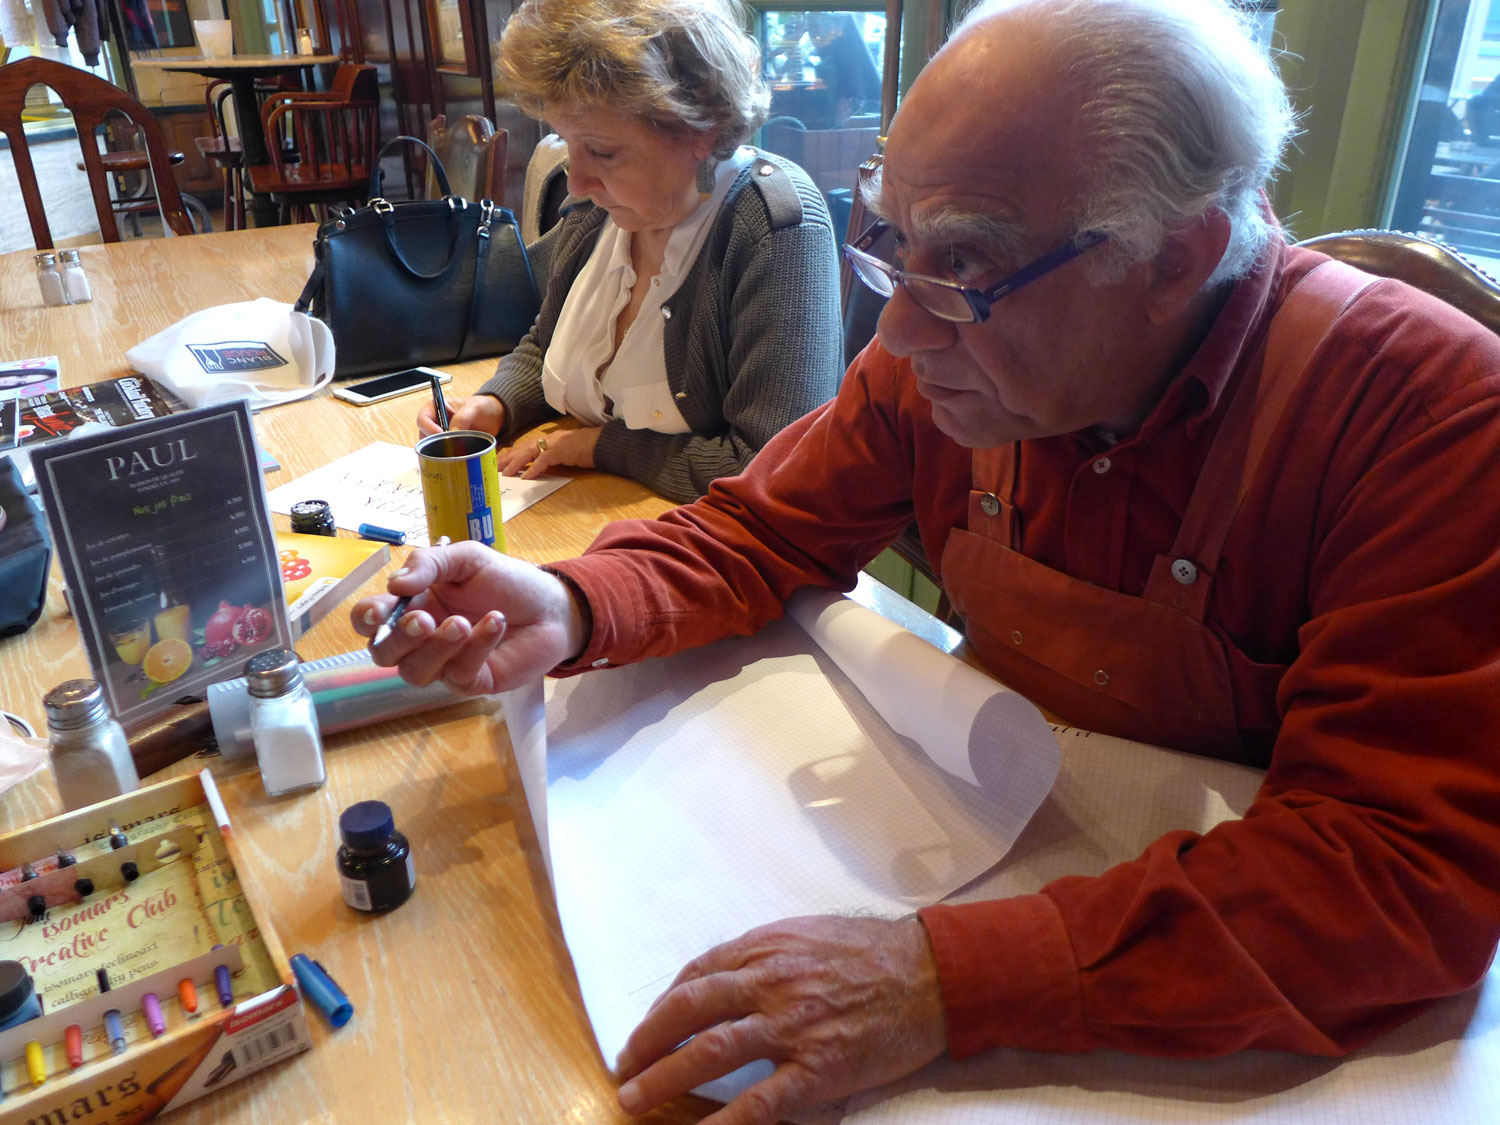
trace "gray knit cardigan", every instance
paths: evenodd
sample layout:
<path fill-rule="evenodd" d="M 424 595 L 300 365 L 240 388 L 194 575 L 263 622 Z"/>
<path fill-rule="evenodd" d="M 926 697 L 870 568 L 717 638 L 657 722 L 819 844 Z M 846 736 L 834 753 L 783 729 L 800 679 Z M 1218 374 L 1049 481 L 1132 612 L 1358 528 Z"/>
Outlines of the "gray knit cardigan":
<path fill-rule="evenodd" d="M 630 428 L 617 418 L 604 424 L 594 451 L 595 468 L 635 479 L 671 501 L 688 502 L 706 493 L 713 479 L 742 472 L 756 451 L 785 426 L 835 395 L 843 369 L 835 239 L 824 200 L 804 171 L 788 161 L 760 151 L 736 179 L 680 289 L 663 304 L 665 367 L 677 404 L 691 431 L 680 435 Z M 595 245 L 607 212 L 582 201 L 532 247 L 533 267 L 549 278 L 535 324 L 514 351 L 501 358 L 496 374 L 479 389 L 503 401 L 507 418 L 502 443 L 557 414 L 546 404 L 541 385 L 542 360 L 569 289 Z"/>

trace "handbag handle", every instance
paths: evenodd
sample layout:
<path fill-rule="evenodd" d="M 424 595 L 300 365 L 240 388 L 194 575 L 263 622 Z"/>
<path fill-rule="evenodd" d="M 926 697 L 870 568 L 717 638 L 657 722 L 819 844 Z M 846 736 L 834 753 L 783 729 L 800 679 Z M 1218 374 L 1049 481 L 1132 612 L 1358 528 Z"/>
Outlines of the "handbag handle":
<path fill-rule="evenodd" d="M 369 198 L 371 208 L 380 218 L 388 248 L 401 267 L 411 276 L 424 280 L 431 280 L 440 276 L 450 268 L 458 249 L 460 230 L 459 212 L 467 206 L 467 201 L 453 196 L 446 173 L 436 153 L 425 142 L 413 136 L 403 135 L 384 143 L 377 155 L 371 177 Z M 448 205 L 450 229 L 448 251 L 441 265 L 431 272 L 425 272 L 417 268 L 410 262 L 397 243 L 395 227 L 394 207 L 380 196 L 383 173 L 381 165 L 385 154 L 394 146 L 404 142 L 416 143 L 427 152 L 432 162 L 436 180 Z"/>
<path fill-rule="evenodd" d="M 400 135 L 386 142 L 382 145 L 372 167 L 370 184 L 366 199 L 382 198 L 383 188 L 383 161 L 388 152 L 397 145 L 408 142 L 418 145 L 426 152 L 431 162 L 437 184 L 444 198 L 452 194 L 449 180 L 442 162 L 434 150 L 425 142 L 419 138 L 409 135 Z"/>

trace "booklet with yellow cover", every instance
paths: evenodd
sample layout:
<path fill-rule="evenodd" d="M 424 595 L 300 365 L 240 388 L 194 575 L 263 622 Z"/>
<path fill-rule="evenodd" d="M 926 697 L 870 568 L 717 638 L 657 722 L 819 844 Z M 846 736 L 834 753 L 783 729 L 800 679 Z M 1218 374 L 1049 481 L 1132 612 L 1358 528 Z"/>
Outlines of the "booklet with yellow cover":
<path fill-rule="evenodd" d="M 298 638 L 390 562 L 390 552 L 387 544 L 369 540 L 293 533 L 278 530 L 275 535 L 283 587 L 292 634 Z"/>

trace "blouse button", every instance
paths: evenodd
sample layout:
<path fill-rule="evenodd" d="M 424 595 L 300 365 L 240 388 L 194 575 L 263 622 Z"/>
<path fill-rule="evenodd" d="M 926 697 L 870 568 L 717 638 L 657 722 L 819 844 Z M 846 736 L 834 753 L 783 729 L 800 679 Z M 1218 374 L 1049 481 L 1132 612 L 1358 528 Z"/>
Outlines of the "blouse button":
<path fill-rule="evenodd" d="M 591 667 L 596 668 L 606 667 L 610 661 L 606 658 L 599 658 L 592 662 Z"/>
<path fill-rule="evenodd" d="M 1099 456 L 1092 464 L 1093 471 L 1097 474 L 1103 475 L 1111 469 L 1112 463 L 1108 456 Z"/>
<path fill-rule="evenodd" d="M 1198 575 L 1198 569 L 1193 562 L 1185 558 L 1180 558 L 1173 561 L 1170 568 L 1172 575 L 1180 584 L 1189 585 L 1194 583 Z"/>
<path fill-rule="evenodd" d="M 993 516 L 999 512 L 1000 508 L 1000 504 L 997 497 L 991 493 L 986 493 L 981 497 L 980 504 L 981 509 L 986 515 Z"/>
<path fill-rule="evenodd" d="M 661 312 L 664 319 L 671 319 L 672 313 L 670 307 L 662 306 Z"/>
<path fill-rule="evenodd" d="M 1023 642 L 1023 633 L 1019 630 L 1012 630 L 1011 637 L 1012 641 L 1017 645 L 1021 645 Z"/>
<path fill-rule="evenodd" d="M 662 412 L 658 410 L 653 412 L 653 418 L 656 420 L 660 420 L 662 417 Z"/>
<path fill-rule="evenodd" d="M 1109 681 L 1109 677 L 1106 671 L 1099 669 L 1093 675 L 1093 679 L 1095 683 L 1101 687 L 1107 685 Z"/>
<path fill-rule="evenodd" d="M 758 174 L 764 177 L 768 177 L 774 173 L 774 166 L 770 164 L 762 164 L 758 170 Z"/>
<path fill-rule="evenodd" d="M 687 393 L 684 391 L 680 391 L 675 393 L 674 398 L 677 400 L 685 400 L 687 397 Z"/>

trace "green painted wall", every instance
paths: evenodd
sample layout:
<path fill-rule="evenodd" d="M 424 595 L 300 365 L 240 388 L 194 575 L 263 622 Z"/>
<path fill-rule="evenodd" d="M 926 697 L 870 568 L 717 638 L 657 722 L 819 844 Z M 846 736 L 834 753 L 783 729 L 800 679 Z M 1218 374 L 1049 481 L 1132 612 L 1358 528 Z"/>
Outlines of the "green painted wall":
<path fill-rule="evenodd" d="M 1416 88 L 1415 63 L 1435 0 L 1284 0 L 1277 22 L 1278 43 L 1287 53 L 1281 60 L 1282 73 L 1301 116 L 1302 132 L 1276 185 L 1274 207 L 1299 239 L 1340 229 L 1383 225 L 1386 219 L 1391 175 Z"/>

